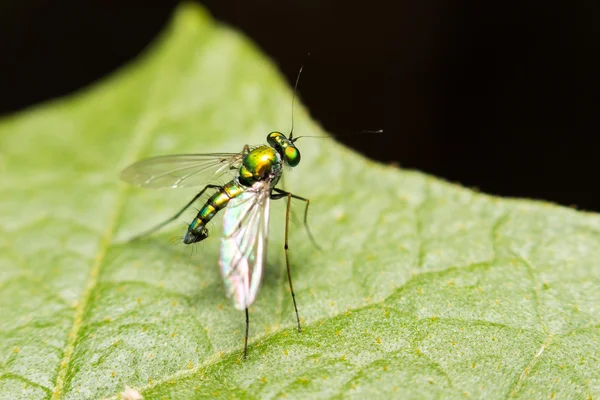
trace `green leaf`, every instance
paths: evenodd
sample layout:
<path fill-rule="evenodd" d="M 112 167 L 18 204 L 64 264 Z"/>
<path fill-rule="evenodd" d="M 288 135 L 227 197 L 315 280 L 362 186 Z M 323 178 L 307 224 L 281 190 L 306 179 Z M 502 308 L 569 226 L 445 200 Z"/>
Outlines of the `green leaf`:
<path fill-rule="evenodd" d="M 600 217 L 540 202 L 501 199 L 477 193 L 421 174 L 368 161 L 331 140 L 301 139 L 302 164 L 285 173 L 285 188 L 312 199 L 309 222 L 324 251 L 312 247 L 301 224 L 302 203 L 295 204 L 295 223 L 291 228 L 290 251 L 295 288 L 304 329 L 298 334 L 288 289 L 283 250 L 284 202 L 273 202 L 268 264 L 259 297 L 251 311 L 249 359 L 242 361 L 244 318 L 225 297 L 218 270 L 219 222 L 212 226 L 213 237 L 192 249 L 168 242 L 186 229 L 179 223 L 137 244 L 126 239 L 171 215 L 197 192 L 193 189 L 155 191 L 132 188 L 118 182 L 119 170 L 145 156 L 182 152 L 240 151 L 244 144 L 263 143 L 269 131 L 290 129 L 291 92 L 273 65 L 239 34 L 214 22 L 196 5 L 183 5 L 171 25 L 140 60 L 109 79 L 81 93 L 0 121 L 0 357 L 0 398 L 15 399 L 78 399 L 123 398 L 127 386 L 149 399 L 226 398 L 390 398 L 596 398 L 600 396 Z M 296 111 L 296 133 L 303 135 L 324 134 L 300 106 Z M 385 146 L 388 136 L 364 136 Z"/>

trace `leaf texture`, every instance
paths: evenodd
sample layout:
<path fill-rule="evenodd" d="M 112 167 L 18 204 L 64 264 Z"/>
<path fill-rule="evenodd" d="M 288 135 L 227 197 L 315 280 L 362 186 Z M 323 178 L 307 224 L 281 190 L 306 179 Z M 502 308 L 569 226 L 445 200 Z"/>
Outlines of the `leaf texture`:
<path fill-rule="evenodd" d="M 2 119 L 0 132 L 0 399 L 117 399 L 138 392 L 146 399 L 221 398 L 567 398 L 590 399 L 600 397 L 600 217 L 540 202 L 494 198 L 421 174 L 371 162 L 330 140 L 300 139 L 301 165 L 285 173 L 285 189 L 312 199 L 309 223 L 324 251 L 314 249 L 302 227 L 303 203 L 295 204 L 290 241 L 291 264 L 304 332 L 297 333 L 283 255 L 284 201 L 272 202 L 268 261 L 258 299 L 251 309 L 249 359 L 242 361 L 244 318 L 225 297 L 218 267 L 220 220 L 211 226 L 212 237 L 190 250 L 169 240 L 184 233 L 186 227 L 180 223 L 136 244 L 126 239 L 173 214 L 195 194 L 195 189 L 156 191 L 132 188 L 118 181 L 119 170 L 144 157 L 175 153 L 239 151 L 244 144 L 261 144 L 272 130 L 289 131 L 292 93 L 273 65 L 242 35 L 214 22 L 197 5 L 184 4 L 157 42 L 137 61 L 105 81 L 72 96 Z M 324 134 L 300 106 L 296 111 L 296 131 L 303 136 Z"/>

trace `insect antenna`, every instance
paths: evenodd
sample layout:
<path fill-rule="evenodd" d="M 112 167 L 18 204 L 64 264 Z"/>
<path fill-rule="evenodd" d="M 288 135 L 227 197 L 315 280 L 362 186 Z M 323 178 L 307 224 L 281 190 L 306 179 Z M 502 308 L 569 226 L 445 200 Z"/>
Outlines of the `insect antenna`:
<path fill-rule="evenodd" d="M 332 134 L 327 136 L 323 135 L 309 136 L 305 135 L 296 137 L 297 138 L 293 138 L 292 143 L 296 141 L 301 138 L 311 138 L 330 139 L 334 139 L 339 137 L 343 137 L 352 135 L 367 134 L 381 134 L 384 132 L 382 128 L 377 130 L 362 130 L 357 132 L 353 132 L 342 134 Z"/>
<path fill-rule="evenodd" d="M 375 134 L 379 134 L 383 133 L 383 129 L 375 130 L 363 130 L 358 132 L 354 132 L 345 134 L 332 135 L 328 136 L 305 136 L 305 135 L 294 138 L 293 136 L 294 126 L 294 119 L 295 103 L 297 95 L 299 82 L 302 73 L 304 68 L 305 64 L 302 64 L 298 72 L 295 82 L 293 92 L 292 102 L 291 117 L 291 127 L 290 132 L 288 138 L 293 143 L 300 138 L 310 137 L 311 138 L 333 138 L 350 135 L 370 133 Z M 310 56 L 310 53 L 307 54 Z"/>
<path fill-rule="evenodd" d="M 289 136 L 289 139 L 293 142 L 294 118 L 295 101 L 297 96 L 297 89 L 300 78 L 301 75 L 304 67 L 304 63 L 300 68 L 298 72 L 294 86 L 292 102 L 291 117 L 291 128 Z"/>

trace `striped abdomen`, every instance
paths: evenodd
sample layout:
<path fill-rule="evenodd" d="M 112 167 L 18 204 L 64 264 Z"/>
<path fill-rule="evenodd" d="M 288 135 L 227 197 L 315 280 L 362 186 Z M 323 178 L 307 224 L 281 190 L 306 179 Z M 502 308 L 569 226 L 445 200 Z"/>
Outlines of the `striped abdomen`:
<path fill-rule="evenodd" d="M 218 211 L 222 209 L 228 204 L 230 200 L 243 192 L 247 188 L 235 180 L 233 180 L 223 186 L 208 199 L 199 211 L 197 215 L 190 224 L 183 240 L 184 244 L 189 244 L 201 241 L 205 239 L 210 235 L 206 228 L 206 224 L 216 215 Z"/>

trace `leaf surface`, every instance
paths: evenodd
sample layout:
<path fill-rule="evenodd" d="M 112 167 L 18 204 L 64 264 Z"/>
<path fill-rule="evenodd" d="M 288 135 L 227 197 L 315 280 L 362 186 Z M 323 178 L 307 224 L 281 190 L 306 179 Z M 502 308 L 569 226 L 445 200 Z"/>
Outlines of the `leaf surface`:
<path fill-rule="evenodd" d="M 287 282 L 283 252 L 284 201 L 273 202 L 268 262 L 259 296 L 251 311 L 249 359 L 242 361 L 244 318 L 225 297 L 218 269 L 220 220 L 210 226 L 212 237 L 191 250 L 168 240 L 186 231 L 180 223 L 136 244 L 126 239 L 172 215 L 196 193 L 195 189 L 156 191 L 132 188 L 118 182 L 119 170 L 143 157 L 174 153 L 239 151 L 244 144 L 262 144 L 268 131 L 289 131 L 292 93 L 273 65 L 239 34 L 212 21 L 199 7 L 187 4 L 180 7 L 171 25 L 141 59 L 107 80 L 73 96 L 0 120 L 0 399 L 78 399 L 123 398 L 127 386 L 148 399 L 223 398 L 552 398 L 597 398 L 600 394 L 600 217 L 540 202 L 494 198 L 419 173 L 376 164 L 329 140 L 300 139 L 301 165 L 285 172 L 285 188 L 311 199 L 310 225 L 324 251 L 314 249 L 302 227 L 303 203 L 294 204 L 290 249 L 294 283 L 304 330 L 298 334 Z M 298 106 L 295 129 L 299 135 L 324 135 Z M 386 144 L 385 134 L 366 138 Z"/>

